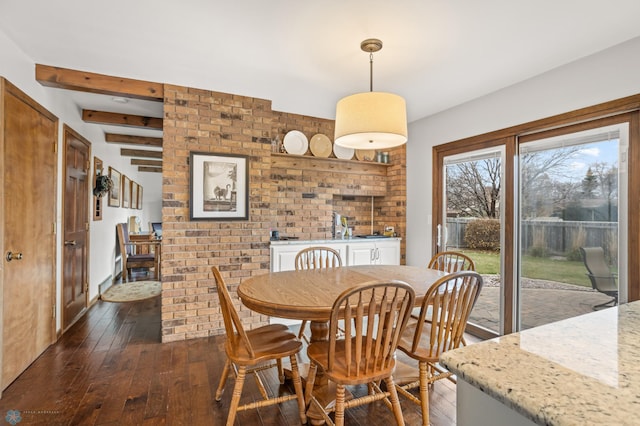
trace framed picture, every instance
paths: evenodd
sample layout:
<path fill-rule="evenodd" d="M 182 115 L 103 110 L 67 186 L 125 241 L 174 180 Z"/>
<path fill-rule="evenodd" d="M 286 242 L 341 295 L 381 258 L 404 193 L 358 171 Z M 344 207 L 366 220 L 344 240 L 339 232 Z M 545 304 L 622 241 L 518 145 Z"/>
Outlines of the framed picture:
<path fill-rule="evenodd" d="M 121 202 L 121 174 L 115 169 L 109 166 L 109 176 L 113 183 L 113 185 L 108 195 L 108 206 L 119 207 Z"/>
<path fill-rule="evenodd" d="M 138 209 L 138 185 L 135 181 L 131 181 L 131 208 L 134 209 Z"/>
<path fill-rule="evenodd" d="M 138 201 L 137 206 L 138 204 L 138 209 L 141 210 L 143 209 L 143 187 L 139 185 L 138 186 Z"/>
<path fill-rule="evenodd" d="M 122 180 L 122 207 L 125 208 L 130 208 L 131 190 L 131 180 L 125 175 L 123 175 Z"/>
<path fill-rule="evenodd" d="M 248 220 L 248 190 L 249 186 L 248 169 L 248 157 L 243 155 L 190 152 L 190 220 Z"/>

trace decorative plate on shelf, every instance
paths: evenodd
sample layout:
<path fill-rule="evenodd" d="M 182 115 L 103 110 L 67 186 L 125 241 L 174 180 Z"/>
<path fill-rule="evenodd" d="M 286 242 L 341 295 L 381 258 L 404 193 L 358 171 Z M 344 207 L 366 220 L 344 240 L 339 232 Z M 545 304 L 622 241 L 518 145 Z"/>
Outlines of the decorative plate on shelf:
<path fill-rule="evenodd" d="M 292 130 L 287 133 L 284 138 L 283 143 L 286 152 L 290 154 L 303 155 L 305 154 L 308 148 L 308 140 L 306 136 L 301 132 L 296 130 Z"/>
<path fill-rule="evenodd" d="M 317 157 L 329 157 L 332 151 L 332 145 L 331 141 L 327 135 L 321 134 L 315 134 L 311 139 L 309 143 L 310 149 L 312 154 Z"/>
<path fill-rule="evenodd" d="M 376 156 L 375 150 L 364 150 L 356 149 L 355 152 L 356 158 L 361 161 L 374 161 L 375 159 L 375 154 Z"/>
<path fill-rule="evenodd" d="M 333 146 L 333 151 L 336 157 L 336 158 L 343 159 L 352 159 L 354 155 L 354 149 L 352 148 L 343 147 L 335 144 Z"/>

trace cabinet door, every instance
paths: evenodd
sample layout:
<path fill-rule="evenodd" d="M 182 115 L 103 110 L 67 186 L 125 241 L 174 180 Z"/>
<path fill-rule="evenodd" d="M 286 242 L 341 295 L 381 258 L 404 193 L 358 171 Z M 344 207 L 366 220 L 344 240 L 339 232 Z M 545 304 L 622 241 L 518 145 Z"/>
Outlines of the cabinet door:
<path fill-rule="evenodd" d="M 392 241 L 376 242 L 375 263 L 383 265 L 400 265 L 400 242 L 396 240 Z"/>
<path fill-rule="evenodd" d="M 271 246 L 271 272 L 290 271 L 295 269 L 295 257 L 300 250 L 308 246 L 303 245 L 283 245 L 279 246 Z"/>
<path fill-rule="evenodd" d="M 348 261 L 348 266 L 363 265 L 368 265 L 374 263 L 375 247 L 375 243 L 356 243 L 347 245 Z"/>
<path fill-rule="evenodd" d="M 328 244 L 320 244 L 323 246 L 331 248 L 335 250 L 339 253 L 341 259 L 342 265 L 343 266 L 344 266 L 348 265 L 347 252 L 347 244 L 345 243 L 332 243 Z"/>

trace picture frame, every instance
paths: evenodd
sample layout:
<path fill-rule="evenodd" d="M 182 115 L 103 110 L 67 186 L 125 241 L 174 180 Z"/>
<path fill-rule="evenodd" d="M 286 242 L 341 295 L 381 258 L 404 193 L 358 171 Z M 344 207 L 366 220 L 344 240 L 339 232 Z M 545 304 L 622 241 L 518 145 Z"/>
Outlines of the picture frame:
<path fill-rule="evenodd" d="M 121 194 L 122 190 L 121 185 L 121 173 L 115 169 L 109 166 L 109 176 L 114 184 L 108 194 L 108 206 L 116 207 L 120 207 L 121 201 Z"/>
<path fill-rule="evenodd" d="M 249 187 L 248 156 L 243 155 L 200 152 L 190 152 L 190 220 L 248 220 L 249 214 L 248 193 Z"/>
<path fill-rule="evenodd" d="M 129 206 L 133 209 L 138 209 L 138 185 L 135 181 L 131 181 L 131 206 Z"/>
<path fill-rule="evenodd" d="M 143 187 L 140 185 L 138 185 L 138 209 L 141 210 L 143 209 Z"/>
<path fill-rule="evenodd" d="M 122 207 L 125 208 L 130 208 L 131 190 L 131 180 L 125 175 L 123 175 L 122 180 Z"/>

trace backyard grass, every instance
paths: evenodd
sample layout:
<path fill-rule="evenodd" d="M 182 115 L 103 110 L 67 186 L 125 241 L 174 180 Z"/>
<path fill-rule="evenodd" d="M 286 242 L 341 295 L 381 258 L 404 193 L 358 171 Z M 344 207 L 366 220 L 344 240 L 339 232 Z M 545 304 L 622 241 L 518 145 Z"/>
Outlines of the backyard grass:
<path fill-rule="evenodd" d="M 573 284 L 587 287 L 591 287 L 590 281 L 586 275 L 586 270 L 582 261 L 572 261 L 561 259 L 541 257 L 524 256 L 522 262 L 523 276 L 527 278 L 538 279 Z M 472 250 L 459 250 L 472 258 L 476 266 L 476 270 L 481 274 L 500 274 L 500 261 L 499 252 Z"/>

